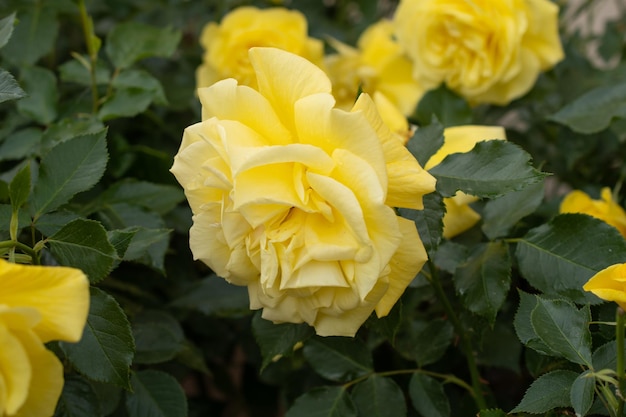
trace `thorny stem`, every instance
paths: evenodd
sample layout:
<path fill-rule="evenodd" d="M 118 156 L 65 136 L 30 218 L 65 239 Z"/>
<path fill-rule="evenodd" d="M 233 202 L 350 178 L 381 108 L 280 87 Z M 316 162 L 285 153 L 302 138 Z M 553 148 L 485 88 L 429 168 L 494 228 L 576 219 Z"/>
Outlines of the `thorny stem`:
<path fill-rule="evenodd" d="M 480 380 L 480 376 L 476 362 L 474 352 L 471 341 L 466 333 L 464 328 L 453 308 L 441 284 L 437 270 L 433 263 L 429 260 L 430 269 L 432 273 L 430 281 L 439 299 L 442 303 L 445 311 L 453 326 L 460 340 L 461 346 L 465 354 L 468 367 L 470 373 L 473 397 L 479 410 L 487 409 L 486 401 L 482 389 L 482 385 Z"/>

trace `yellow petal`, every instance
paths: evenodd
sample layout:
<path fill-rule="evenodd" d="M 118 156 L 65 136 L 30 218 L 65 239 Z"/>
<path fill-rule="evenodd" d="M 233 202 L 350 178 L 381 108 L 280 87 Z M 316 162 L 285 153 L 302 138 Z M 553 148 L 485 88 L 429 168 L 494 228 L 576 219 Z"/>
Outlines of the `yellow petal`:
<path fill-rule="evenodd" d="M 2 323 L 3 317 L 0 316 L 0 360 L 0 376 L 2 380 L 0 396 L 0 405 L 4 405 L 4 408 L 0 407 L 0 415 L 4 415 L 3 411 L 12 416 L 24 403 L 28 395 L 28 390 L 31 383 L 33 370 L 28 353 L 22 344 L 21 340 Z"/>
<path fill-rule="evenodd" d="M 472 227 L 480 220 L 481 216 L 477 213 L 466 203 L 460 203 L 454 198 L 444 198 L 446 210 L 443 220 L 444 226 L 443 235 L 447 240 L 464 232 Z"/>
<path fill-rule="evenodd" d="M 626 308 L 626 263 L 612 265 L 600 271 L 590 278 L 588 282 L 583 286 L 583 290 L 591 292 L 597 296 L 607 301 L 614 301 L 623 308 Z"/>
<path fill-rule="evenodd" d="M 41 322 L 36 325 L 33 330 L 41 339 L 45 343 L 51 340 L 62 340 L 72 342 L 80 340 L 87 317 L 89 306 L 89 283 L 84 273 L 76 268 L 19 265 L 0 260 L 0 284 L 4 290 L 0 293 L 0 303 L 12 307 L 31 307 L 37 310 L 42 316 Z"/>

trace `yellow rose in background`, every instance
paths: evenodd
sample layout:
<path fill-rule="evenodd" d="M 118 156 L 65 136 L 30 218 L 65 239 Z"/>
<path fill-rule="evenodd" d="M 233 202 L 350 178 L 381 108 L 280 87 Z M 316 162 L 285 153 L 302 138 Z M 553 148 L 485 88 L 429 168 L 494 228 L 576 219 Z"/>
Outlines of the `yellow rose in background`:
<path fill-rule="evenodd" d="M 279 7 L 264 9 L 249 6 L 237 8 L 225 16 L 220 24 L 213 22 L 208 23 L 202 31 L 200 42 L 204 50 L 203 62 L 196 72 L 197 83 L 198 87 L 207 87 L 222 79 L 229 78 L 235 78 L 241 84 L 256 87 L 256 78 L 248 57 L 248 49 L 255 46 L 276 47 L 304 57 L 318 65 L 323 65 L 323 43 L 319 40 L 307 37 L 308 26 L 305 16 L 299 12 Z"/>
<path fill-rule="evenodd" d="M 89 283 L 85 275 L 78 269 L 62 267 L 29 266 L 13 264 L 0 259 L 0 416 L 39 417 L 49 417 L 53 414 L 64 383 L 63 367 L 56 355 L 45 348 L 44 343 L 54 340 L 76 342 L 80 340 L 86 321 L 89 308 Z"/>
<path fill-rule="evenodd" d="M 584 290 L 591 292 L 597 296 L 607 301 L 612 301 L 617 303 L 622 309 L 626 310 L 626 264 L 616 264 L 608 267 L 594 275 L 583 287 Z"/>
<path fill-rule="evenodd" d="M 425 163 L 425 169 L 429 170 L 440 163 L 447 156 L 454 153 L 462 153 L 469 152 L 479 142 L 487 140 L 506 140 L 506 134 L 504 128 L 495 126 L 488 126 L 466 125 L 462 126 L 451 127 L 444 129 L 444 145 Z M 443 237 L 450 238 L 462 233 L 475 225 L 480 219 L 480 215 L 468 205 L 478 200 L 476 196 L 471 196 L 461 192 L 457 192 L 456 196 L 449 198 L 444 198 L 446 210 L 443 220 L 444 226 Z"/>
<path fill-rule="evenodd" d="M 549 0 L 401 0 L 394 16 L 398 41 L 405 49 L 413 61 L 415 78 L 425 89 L 432 89 L 444 83 L 472 103 L 491 103 L 504 105 L 528 92 L 534 84 L 539 73 L 552 67 L 564 57 L 558 31 L 558 6 Z"/>
<path fill-rule="evenodd" d="M 583 213 L 597 218 L 618 229 L 621 234 L 626 237 L 626 211 L 618 204 L 613 200 L 610 188 L 606 187 L 601 190 L 601 200 L 593 200 L 589 195 L 579 190 L 575 190 L 566 195 L 561 203 L 560 208 L 560 213 Z"/>
<path fill-rule="evenodd" d="M 302 57 L 274 48 L 252 48 L 248 54 L 257 78 L 258 90 L 237 84 L 233 79 L 224 80 L 198 92 L 202 105 L 203 121 L 187 128 L 171 170 L 184 189 L 193 213 L 193 225 L 190 231 L 190 247 L 194 255 L 231 283 L 248 286 L 251 309 L 263 309 L 263 317 L 274 322 L 310 323 L 319 335 L 352 336 L 374 310 L 379 317 L 387 315 L 407 286 L 420 270 L 427 257 L 414 223 L 398 216 L 392 207 L 423 208 L 422 195 L 434 191 L 435 181 L 385 126 L 368 94 L 361 95 L 350 112 L 335 108 L 330 81 L 324 72 Z"/>
<path fill-rule="evenodd" d="M 350 109 L 355 101 L 360 89 L 372 96 L 376 91 L 383 94 L 406 116 L 411 115 L 423 93 L 423 88 L 412 78 L 412 63 L 395 40 L 393 33 L 393 26 L 390 20 L 382 20 L 366 29 L 360 37 L 356 49 L 331 38 L 330 43 L 338 53 L 329 55 L 325 59 L 325 67 L 333 85 L 333 93 L 337 101 L 337 106 L 346 109 Z"/>

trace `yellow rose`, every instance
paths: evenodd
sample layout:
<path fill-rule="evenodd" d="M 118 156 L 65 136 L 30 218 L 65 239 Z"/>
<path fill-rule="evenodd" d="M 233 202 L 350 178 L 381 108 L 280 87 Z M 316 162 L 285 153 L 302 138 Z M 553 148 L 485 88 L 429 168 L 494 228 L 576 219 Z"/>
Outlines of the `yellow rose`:
<path fill-rule="evenodd" d="M 0 259 L 0 416 L 39 417 L 48 417 L 53 415 L 64 382 L 62 365 L 56 356 L 45 348 L 44 343 L 54 340 L 73 342 L 80 340 L 87 317 L 89 306 L 89 284 L 87 278 L 80 270 L 63 267 L 29 266 L 13 264 Z"/>
<path fill-rule="evenodd" d="M 607 186 L 601 190 L 601 200 L 593 200 L 589 195 L 579 190 L 575 190 L 569 193 L 563 200 L 560 206 L 560 213 L 581 213 L 589 215 L 599 219 L 612 226 L 618 229 L 621 234 L 626 237 L 626 213 L 623 208 L 612 199 L 611 191 Z"/>
<path fill-rule="evenodd" d="M 424 91 L 411 75 L 413 70 L 411 62 L 403 52 L 393 36 L 393 24 L 388 20 L 382 20 L 365 30 L 358 40 L 356 49 L 331 38 L 330 43 L 338 53 L 326 56 L 325 66 L 333 85 L 333 93 L 340 108 L 350 110 L 360 90 L 372 95 L 377 91 L 383 94 L 406 116 L 412 114 L 419 99 Z"/>
<path fill-rule="evenodd" d="M 175 157 L 172 172 L 184 189 L 193 213 L 193 225 L 190 231 L 190 246 L 194 255 L 231 283 L 248 286 L 251 309 L 263 309 L 263 317 L 274 322 L 306 322 L 315 327 L 318 334 L 352 336 L 374 310 L 380 318 L 387 314 L 427 259 L 414 223 L 395 215 L 394 206 L 422 209 L 422 195 L 434 191 L 435 181 L 383 124 L 369 95 L 361 95 L 350 112 L 335 108 L 330 81 L 324 72 L 302 57 L 274 48 L 252 48 L 248 54 L 257 78 L 258 90 L 237 84 L 232 78 L 199 90 L 204 120 L 185 129 L 180 150 Z"/>
<path fill-rule="evenodd" d="M 425 169 L 429 170 L 443 161 L 444 158 L 453 153 L 462 153 L 469 152 L 477 143 L 481 141 L 496 139 L 501 140 L 506 140 L 505 130 L 501 127 L 491 126 L 486 126 L 464 125 L 444 129 L 444 145 L 425 163 Z M 458 191 L 456 195 L 450 198 L 444 198 L 444 202 L 446 207 L 446 213 L 443 218 L 444 226 L 443 236 L 447 238 L 451 238 L 473 227 L 480 220 L 480 216 L 468 205 L 478 200 L 478 198 Z"/>
<path fill-rule="evenodd" d="M 558 31 L 558 6 L 547 0 L 401 0 L 394 17 L 398 40 L 414 63 L 414 76 L 425 89 L 432 89 L 443 83 L 473 103 L 491 103 L 503 105 L 523 95 L 532 88 L 539 73 L 553 66 L 564 57 Z"/>
<path fill-rule="evenodd" d="M 622 309 L 626 310 L 626 264 L 616 264 L 608 267 L 594 275 L 583 287 L 584 290 L 591 292 L 597 296 L 607 301 L 612 301 L 617 303 Z"/>
<path fill-rule="evenodd" d="M 248 49 L 255 46 L 276 47 L 304 57 L 318 65 L 323 65 L 323 43 L 319 40 L 308 37 L 307 32 L 308 28 L 306 18 L 300 12 L 279 7 L 264 9 L 249 6 L 237 8 L 225 16 L 219 25 L 213 22 L 208 23 L 202 31 L 200 42 L 205 52 L 203 56 L 203 62 L 196 72 L 197 83 L 198 87 L 207 87 L 220 80 L 227 78 L 235 78 L 241 84 L 256 87 L 256 78 L 248 57 Z"/>

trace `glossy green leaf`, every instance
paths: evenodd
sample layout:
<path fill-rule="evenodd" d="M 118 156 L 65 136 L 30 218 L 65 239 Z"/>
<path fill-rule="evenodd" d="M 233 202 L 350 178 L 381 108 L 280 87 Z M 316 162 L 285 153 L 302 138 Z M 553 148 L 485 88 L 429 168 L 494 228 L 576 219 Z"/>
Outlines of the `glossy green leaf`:
<path fill-rule="evenodd" d="M 123 259 L 129 246 L 137 232 L 139 228 L 128 228 L 119 230 L 107 231 L 107 237 L 112 246 L 114 247 L 116 252 L 119 259 Z"/>
<path fill-rule="evenodd" d="M 442 84 L 441 86 L 436 89 L 426 92 L 419 102 L 416 111 L 416 117 L 421 125 L 429 124 L 434 114 L 444 127 L 472 124 L 473 115 L 470 106 L 465 100 Z"/>
<path fill-rule="evenodd" d="M 62 265 L 75 267 L 84 271 L 92 283 L 98 282 L 105 278 L 110 271 L 117 256 L 115 249 L 108 240 L 106 231 L 99 222 L 83 219 L 75 219 L 47 239 L 50 251 L 56 260 Z"/>
<path fill-rule="evenodd" d="M 134 362 L 144 364 L 154 364 L 164 362 L 173 358 L 183 349 L 184 333 L 180 323 L 171 315 L 163 311 L 155 310 L 145 310 L 133 317 L 132 327 L 135 344 L 135 355 Z"/>
<path fill-rule="evenodd" d="M 104 173 L 108 157 L 106 146 L 106 130 L 95 134 L 79 136 L 59 144 L 44 156 L 41 162 L 39 178 L 33 190 L 31 201 L 31 210 L 35 219 L 45 213 L 50 212 L 69 201 L 75 194 L 89 189 L 95 185 Z"/>
<path fill-rule="evenodd" d="M 357 409 L 360 416 L 377 417 L 386 417 L 390 416 L 399 417 L 407 416 L 407 410 L 404 395 L 399 386 L 390 378 L 382 377 L 375 374 L 356 385 L 351 393 L 352 399 Z"/>
<path fill-rule="evenodd" d="M 127 389 L 131 388 L 130 381 L 130 367 L 134 354 L 134 342 L 130 326 L 127 317 L 115 299 L 101 290 L 92 287 L 89 314 L 82 338 L 78 343 L 69 343 L 61 342 L 60 346 L 67 358 L 80 373 L 93 380 L 110 383 Z"/>
<path fill-rule="evenodd" d="M 303 342 L 313 335 L 313 330 L 308 324 L 295 324 L 289 323 L 275 324 L 261 317 L 261 312 L 256 312 L 252 321 L 252 331 L 261 351 L 263 359 L 261 367 L 261 372 L 268 365 L 281 357 L 289 357 L 293 353 L 295 345 Z"/>
<path fill-rule="evenodd" d="M 591 334 L 589 330 L 589 324 L 591 317 L 588 307 L 579 310 L 572 304 L 564 300 L 557 300 L 553 301 L 537 298 L 537 304 L 531 314 L 531 323 L 536 334 L 550 349 L 572 362 L 591 367 Z"/>
<path fill-rule="evenodd" d="M 51 52 L 54 46 L 59 30 L 59 24 L 53 2 L 36 2 L 17 15 L 18 24 L 14 27 L 12 35 L 8 42 L 3 48 L 1 52 L 3 57 L 9 61 L 17 65 L 31 65 L 37 62 L 41 58 Z"/>
<path fill-rule="evenodd" d="M 136 261 L 151 267 L 164 274 L 164 259 L 168 246 L 171 229 L 150 229 L 141 227 L 137 227 L 132 229 L 134 230 L 134 234 L 124 254 L 123 260 Z"/>
<path fill-rule="evenodd" d="M 306 341 L 303 350 L 304 356 L 313 369 L 321 376 L 330 380 L 343 382 L 352 380 L 359 377 L 367 374 L 373 371 L 373 363 L 371 354 L 366 345 L 359 340 L 342 337 L 315 337 Z"/>
<path fill-rule="evenodd" d="M 25 97 L 26 93 L 22 89 L 16 81 L 14 77 L 8 72 L 0 68 L 0 103 L 11 100 L 16 100 Z"/>
<path fill-rule="evenodd" d="M 499 140 L 491 140 L 477 143 L 473 149 L 466 153 L 457 153 L 449 155 L 439 164 L 428 171 L 437 178 L 436 189 L 445 197 L 451 197 L 459 190 L 474 196 L 493 198 L 500 196 L 512 191 L 518 191 L 529 185 L 539 182 L 547 175 L 534 169 L 530 162 L 530 155 L 517 145 L 510 142 Z"/>
<path fill-rule="evenodd" d="M 455 288 L 460 295 L 464 305 L 470 311 L 486 318 L 493 324 L 497 314 L 505 300 L 511 284 L 511 261 L 508 250 L 508 245 L 503 242 L 493 242 L 485 244 L 476 245 L 466 262 L 458 266 L 454 278 Z"/>
<path fill-rule="evenodd" d="M 507 235 L 518 221 L 531 214 L 539 207 L 544 195 L 544 183 L 541 181 L 535 184 L 532 184 L 519 191 L 514 191 L 506 194 L 496 199 L 487 201 L 482 214 L 482 230 L 489 239 L 493 240 Z"/>
<path fill-rule="evenodd" d="M 443 389 L 443 385 L 435 379 L 420 373 L 416 373 L 411 378 L 409 386 L 409 394 L 414 408 L 424 417 L 449 417 L 451 414 L 450 403 Z"/>
<path fill-rule="evenodd" d="M 20 80 L 23 87 L 28 96 L 22 99 L 17 102 L 17 108 L 23 114 L 33 119 L 42 125 L 46 125 L 52 122 L 57 116 L 57 105 L 58 101 L 57 82 L 56 78 L 53 72 L 45 68 L 32 66 L 24 68 L 21 73 Z"/>
<path fill-rule="evenodd" d="M 423 196 L 424 210 L 415 210 L 402 208 L 398 209 L 398 213 L 402 216 L 411 220 L 415 221 L 420 237 L 426 249 L 429 254 L 435 251 L 438 247 L 442 239 L 443 233 L 443 217 L 446 211 L 441 194 L 434 192 Z"/>
<path fill-rule="evenodd" d="M 444 142 L 444 130 L 438 119 L 434 115 L 429 124 L 418 128 L 406 144 L 407 148 L 417 160 L 421 166 L 425 166 L 429 159 L 440 149 Z"/>
<path fill-rule="evenodd" d="M 577 415 L 581 416 L 585 416 L 592 406 L 595 394 L 594 390 L 595 386 L 595 379 L 590 371 L 585 371 L 578 376 L 571 386 L 570 399 L 573 408 Z"/>
<path fill-rule="evenodd" d="M 600 300 L 594 295 L 582 290 L 582 286 L 596 273 L 610 265 L 623 262 L 626 258 L 626 241 L 616 229 L 597 219 L 583 214 L 560 214 L 548 223 L 529 231 L 517 244 L 516 254 L 521 274 L 535 288 L 549 295 L 560 295 L 579 303 L 590 302 L 598 304 Z"/>
<path fill-rule="evenodd" d="M 212 275 L 192 285 L 178 298 L 173 301 L 172 305 L 179 308 L 198 310 L 204 314 L 211 316 L 229 317 L 236 316 L 244 316 L 250 314 L 248 293 L 247 288 L 230 284 L 225 280 L 214 275 Z"/>
<path fill-rule="evenodd" d="M 608 85 L 595 88 L 571 102 L 554 114 L 548 118 L 565 125 L 577 132 L 585 134 L 590 134 L 599 132 L 605 129 L 609 126 L 613 119 L 620 118 L 626 118 L 626 83 L 614 85 Z"/>
<path fill-rule="evenodd" d="M 94 135 L 102 133 L 105 129 L 104 124 L 93 116 L 80 115 L 82 117 L 69 118 L 65 118 L 57 121 L 46 129 L 41 140 L 42 154 L 45 154 L 59 144 L 70 140 L 80 136 Z"/>
<path fill-rule="evenodd" d="M 113 63 L 117 68 L 126 68 L 139 60 L 149 57 L 169 57 L 175 50 L 181 38 L 181 32 L 171 28 L 159 28 L 141 23 L 137 22 L 129 22 L 119 24 L 112 29 L 108 34 L 105 47 L 107 54 Z"/>
<path fill-rule="evenodd" d="M 129 417 L 185 417 L 188 415 L 187 404 L 187 400 L 184 391 L 176 379 L 167 373 L 155 370 L 143 370 L 133 374 L 131 380 L 132 391 L 126 393 L 126 409 Z"/>
<path fill-rule="evenodd" d="M 99 400 L 89 382 L 80 376 L 70 375 L 64 378 L 63 390 L 57 404 L 54 417 L 85 417 L 89 416 L 97 417 L 101 416 Z"/>
<path fill-rule="evenodd" d="M 545 344 L 535 331 L 531 321 L 531 315 L 537 304 L 538 296 L 529 294 L 522 291 L 518 291 L 520 302 L 513 322 L 516 333 L 520 341 L 525 345 L 545 355 L 558 356 L 558 353 L 554 352 L 550 347 Z"/>
<path fill-rule="evenodd" d="M 343 387 L 331 386 L 325 386 L 316 388 L 298 397 L 291 408 L 287 412 L 285 417 L 357 417 L 358 415 L 356 408 L 350 396 Z"/>
<path fill-rule="evenodd" d="M 578 376 L 576 372 L 565 370 L 557 370 L 543 375 L 534 381 L 527 390 L 522 400 L 511 412 L 514 413 L 524 412 L 536 414 L 544 413 L 558 407 L 571 407 L 570 394 L 572 385 Z"/>
<path fill-rule="evenodd" d="M 0 48 L 4 47 L 9 40 L 12 34 L 14 27 L 16 19 L 16 13 L 11 13 L 11 14 L 1 19 L 0 20 Z"/>
<path fill-rule="evenodd" d="M 10 183 L 9 186 L 9 195 L 12 207 L 14 211 L 19 210 L 29 197 L 31 186 L 31 168 L 30 163 L 26 163 L 18 172 Z"/>

